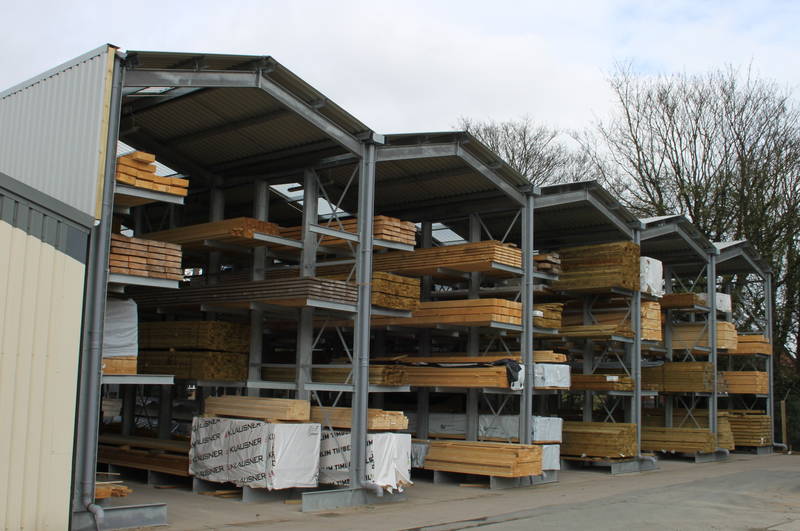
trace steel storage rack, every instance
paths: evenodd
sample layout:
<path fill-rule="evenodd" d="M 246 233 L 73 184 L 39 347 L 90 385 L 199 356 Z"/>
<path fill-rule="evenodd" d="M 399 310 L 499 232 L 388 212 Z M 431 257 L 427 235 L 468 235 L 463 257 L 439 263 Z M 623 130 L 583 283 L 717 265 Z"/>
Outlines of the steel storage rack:
<path fill-rule="evenodd" d="M 602 337 L 580 338 L 561 337 L 560 342 L 568 341 L 573 359 L 573 368 L 579 374 L 594 374 L 601 362 L 619 369 L 633 381 L 632 391 L 587 391 L 563 393 L 568 404 L 577 402 L 582 423 L 600 420 L 613 423 L 617 408 L 621 409 L 625 422 L 638 426 L 641 413 L 640 350 L 641 327 L 640 310 L 641 292 L 637 290 L 609 289 L 601 293 L 583 292 L 579 290 L 557 293 L 555 300 L 573 301 L 580 307 L 584 325 L 591 325 L 602 310 L 595 307 L 599 300 L 612 296 L 623 300 L 631 317 L 632 338 L 612 335 Z M 543 187 L 541 196 L 536 199 L 537 225 L 536 238 L 538 249 L 556 250 L 579 246 L 596 245 L 627 241 L 638 244 L 640 221 L 622 206 L 613 196 L 595 181 L 582 182 Z M 562 461 L 566 464 L 607 468 L 613 474 L 655 469 L 655 460 L 641 453 L 639 433 L 636 429 L 634 456 L 621 459 L 572 457 L 562 455 Z M 596 403 L 603 408 L 603 418 L 596 418 Z"/>
<path fill-rule="evenodd" d="M 744 444 L 736 444 L 738 450 L 741 446 L 761 454 L 772 453 L 773 446 L 785 447 L 787 441 L 773 442 L 774 424 L 774 354 L 772 342 L 774 305 L 773 297 L 772 272 L 768 263 L 760 256 L 751 243 L 745 240 L 714 242 L 719 252 L 716 271 L 723 292 L 731 296 L 735 288 L 740 289 L 749 284 L 755 284 L 757 289 L 761 289 L 763 304 L 761 311 L 754 309 L 752 313 L 755 323 L 747 330 L 743 330 L 739 338 L 763 336 L 766 341 L 764 348 L 749 349 L 737 347 L 737 351 L 727 350 L 720 351 L 721 361 L 719 365 L 722 371 L 749 370 L 766 373 L 767 393 L 741 393 L 728 391 L 727 397 L 720 397 L 720 402 L 726 404 L 728 410 L 741 410 L 747 413 L 758 411 L 765 413 L 769 420 L 769 432 L 770 440 L 764 440 L 760 445 Z M 738 317 L 733 310 L 738 307 L 735 303 L 725 317 L 727 321 L 736 322 Z M 734 443 L 737 436 L 734 432 Z"/>
<path fill-rule="evenodd" d="M 651 442 L 654 451 L 685 454 L 698 462 L 726 458 L 729 450 L 719 447 L 717 423 L 717 334 L 718 312 L 716 308 L 716 267 L 718 250 L 702 233 L 683 216 L 674 215 L 643 219 L 642 254 L 660 260 L 663 264 L 665 300 L 661 303 L 669 307 L 664 308 L 664 351 L 657 347 L 649 350 L 656 374 L 658 374 L 658 359 L 663 357 L 664 367 L 684 368 L 676 363 L 706 359 L 710 381 L 706 382 L 699 388 L 685 385 L 678 389 L 664 383 L 660 399 L 664 418 L 662 426 L 670 431 L 672 427 L 706 429 L 711 433 L 711 446 L 701 451 L 690 452 L 682 449 L 686 441 Z M 676 327 L 682 323 L 699 331 L 688 340 L 682 340 L 679 346 L 673 343 Z M 698 404 L 707 403 L 708 425 L 700 425 L 695 417 Z M 692 300 L 675 305 L 667 305 L 666 300 L 678 292 L 687 293 Z M 678 426 L 674 426 L 673 418 L 680 412 Z M 683 406 L 682 410 L 676 409 L 676 405 Z"/>

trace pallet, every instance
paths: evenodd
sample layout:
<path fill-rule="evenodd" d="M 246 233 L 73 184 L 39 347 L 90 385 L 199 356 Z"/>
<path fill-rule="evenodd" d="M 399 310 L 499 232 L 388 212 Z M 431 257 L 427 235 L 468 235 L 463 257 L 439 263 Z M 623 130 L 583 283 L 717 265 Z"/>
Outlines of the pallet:
<path fill-rule="evenodd" d="M 114 273 L 172 280 L 183 280 L 182 253 L 180 246 L 141 238 L 132 238 L 117 234 L 112 234 L 109 255 L 109 272 Z"/>
<path fill-rule="evenodd" d="M 306 400 L 300 400 L 227 395 L 216 397 L 206 397 L 204 404 L 204 415 L 209 416 L 221 416 L 237 418 L 245 418 L 266 421 L 274 420 L 308 422 L 310 418 L 310 403 Z"/>

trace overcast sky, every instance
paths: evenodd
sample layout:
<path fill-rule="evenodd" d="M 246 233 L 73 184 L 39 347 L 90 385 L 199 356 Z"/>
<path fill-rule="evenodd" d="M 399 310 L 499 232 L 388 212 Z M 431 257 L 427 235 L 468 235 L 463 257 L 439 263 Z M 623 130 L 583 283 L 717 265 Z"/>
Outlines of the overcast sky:
<path fill-rule="evenodd" d="M 637 70 L 649 74 L 680 71 L 699 72 L 727 64 L 752 64 L 758 73 L 796 90 L 800 82 L 800 2 L 794 1 L 503 1 L 499 0 L 461 1 L 269 1 L 220 0 L 111 2 L 54 0 L 19 2 L 6 1 L 3 6 L 4 30 L 0 35 L 0 90 L 107 42 L 129 49 L 271 55 L 376 131 L 388 133 L 453 129 L 459 116 L 505 119 L 528 115 L 537 121 L 567 128 L 580 128 L 609 112 L 612 102 L 604 79 L 618 61 L 631 61 Z"/>

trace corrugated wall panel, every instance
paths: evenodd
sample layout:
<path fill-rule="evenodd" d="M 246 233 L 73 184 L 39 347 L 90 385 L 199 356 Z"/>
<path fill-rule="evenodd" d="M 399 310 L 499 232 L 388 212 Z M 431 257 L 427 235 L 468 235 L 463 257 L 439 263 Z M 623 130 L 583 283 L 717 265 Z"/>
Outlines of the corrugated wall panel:
<path fill-rule="evenodd" d="M 6 425 L 0 432 L 0 521 L 3 529 L 66 529 L 69 521 L 71 473 L 85 268 L 83 264 L 4 221 L 0 221 L 0 299 L 0 415 Z"/>
<path fill-rule="evenodd" d="M 73 215 L 68 206 L 54 202 L 0 173 L 0 416 L 4 423 L 0 435 L 0 529 L 62 530 L 69 526 L 73 445 L 75 430 L 76 400 L 88 239 L 88 228 L 67 219 L 51 208 L 57 208 Z M 48 207 L 36 201 L 50 202 Z"/>
<path fill-rule="evenodd" d="M 105 161 L 114 47 L 104 46 L 33 79 L 0 93 L 0 171 L 89 215 L 99 217 L 99 197 L 102 192 L 103 170 Z"/>

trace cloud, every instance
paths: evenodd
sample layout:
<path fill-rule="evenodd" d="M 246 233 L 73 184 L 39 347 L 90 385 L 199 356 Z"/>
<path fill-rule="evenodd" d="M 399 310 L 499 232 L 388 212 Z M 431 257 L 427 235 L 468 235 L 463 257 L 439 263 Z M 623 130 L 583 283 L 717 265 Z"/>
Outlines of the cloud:
<path fill-rule="evenodd" d="M 582 128 L 596 116 L 606 116 L 613 103 L 604 77 L 616 61 L 628 60 L 645 73 L 680 71 L 698 72 L 727 64 L 753 63 L 758 72 L 793 87 L 799 82 L 796 28 L 799 8 L 788 2 L 559 2 L 470 1 L 456 2 L 269 2 L 244 0 L 224 2 L 196 1 L 191 3 L 140 1 L 134 5 L 102 2 L 63 2 L 54 0 L 10 6 L 11 28 L 0 37 L 0 86 L 4 88 L 108 41 L 131 49 L 262 54 L 272 55 L 375 130 L 397 132 L 451 129 L 460 116 L 506 119 L 524 115 L 559 127 Z"/>

